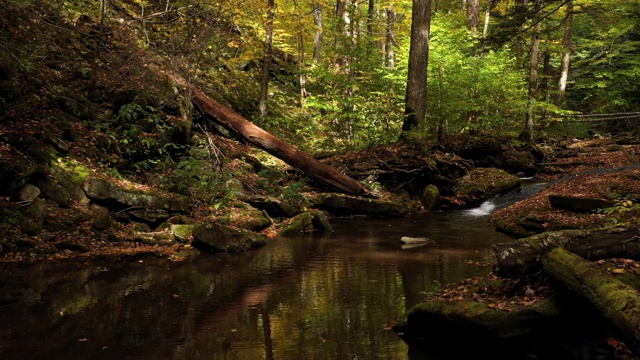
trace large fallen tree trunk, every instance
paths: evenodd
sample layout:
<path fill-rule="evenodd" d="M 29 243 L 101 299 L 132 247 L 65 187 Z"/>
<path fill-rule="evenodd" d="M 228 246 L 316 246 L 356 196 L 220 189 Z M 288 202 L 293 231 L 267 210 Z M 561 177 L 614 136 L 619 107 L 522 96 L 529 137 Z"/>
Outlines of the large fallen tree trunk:
<path fill-rule="evenodd" d="M 184 79 L 174 74 L 168 74 L 172 81 L 181 85 L 189 87 L 192 95 L 192 102 L 206 114 L 213 118 L 223 126 L 255 146 L 282 160 L 288 164 L 301 170 L 310 177 L 338 191 L 350 195 L 375 197 L 372 193 L 361 183 L 341 173 L 337 169 L 314 158 L 308 154 L 275 137 L 263 129 L 257 126 L 234 111 L 224 106 L 208 96 L 202 91 L 192 86 Z"/>
<path fill-rule="evenodd" d="M 640 296 L 637 291 L 628 285 L 616 279 L 611 275 L 600 269 L 594 264 L 573 253 L 561 248 L 555 248 L 542 257 L 543 270 L 572 292 L 588 300 L 616 330 L 620 337 L 634 354 L 640 357 Z"/>
<path fill-rule="evenodd" d="M 492 247 L 498 263 L 497 273 L 501 276 L 514 277 L 539 271 L 541 266 L 539 259 L 545 254 L 556 247 L 564 248 L 588 260 L 597 260 L 605 258 L 621 257 L 630 258 L 640 258 L 640 239 L 637 229 L 612 229 L 607 231 L 598 231 L 576 230 L 554 231 L 547 232 L 520 239 L 513 242 L 494 244 Z"/>

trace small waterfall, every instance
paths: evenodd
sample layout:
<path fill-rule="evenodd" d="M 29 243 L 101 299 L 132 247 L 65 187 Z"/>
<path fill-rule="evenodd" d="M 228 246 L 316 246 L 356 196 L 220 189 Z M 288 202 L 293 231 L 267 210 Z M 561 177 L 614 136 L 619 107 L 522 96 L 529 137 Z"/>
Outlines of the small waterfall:
<path fill-rule="evenodd" d="M 466 213 L 472 216 L 483 216 L 490 215 L 492 211 L 496 208 L 495 198 L 494 198 L 487 200 L 480 205 L 479 207 L 472 209 L 467 210 Z"/>
<path fill-rule="evenodd" d="M 465 213 L 471 216 L 485 216 L 489 215 L 494 211 L 505 207 L 532 196 L 547 186 L 547 183 L 537 182 L 530 178 L 523 178 L 523 183 L 522 187 L 506 194 L 498 195 L 485 201 L 477 208 L 465 210 Z"/>

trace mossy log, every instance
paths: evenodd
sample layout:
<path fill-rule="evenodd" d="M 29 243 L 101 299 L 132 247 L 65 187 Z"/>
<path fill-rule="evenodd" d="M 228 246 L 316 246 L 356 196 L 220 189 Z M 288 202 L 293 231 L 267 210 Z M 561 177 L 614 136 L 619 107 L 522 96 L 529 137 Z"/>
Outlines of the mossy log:
<path fill-rule="evenodd" d="M 255 146 L 282 160 L 288 164 L 303 171 L 312 178 L 342 193 L 359 196 L 375 197 L 363 184 L 343 174 L 335 168 L 316 159 L 308 154 L 277 138 L 268 132 L 254 124 L 233 110 L 219 103 L 197 88 L 192 86 L 184 79 L 174 74 L 168 76 L 176 83 L 189 87 L 192 97 L 192 102 L 202 111 L 226 128 Z"/>
<path fill-rule="evenodd" d="M 514 277 L 539 271 L 541 267 L 540 258 L 552 249 L 560 247 L 572 252 L 588 260 L 596 260 L 616 257 L 633 258 L 640 258 L 640 239 L 637 229 L 612 229 L 604 231 L 571 230 L 559 231 L 551 231 L 516 240 L 512 242 L 495 244 L 492 247 L 498 263 L 497 273 L 501 276 Z"/>
<path fill-rule="evenodd" d="M 622 282 L 600 269 L 593 263 L 571 252 L 561 248 L 555 248 L 542 257 L 543 270 L 569 290 L 587 300 L 618 330 L 618 334 L 632 352 L 640 356 L 640 295 L 637 290 Z"/>

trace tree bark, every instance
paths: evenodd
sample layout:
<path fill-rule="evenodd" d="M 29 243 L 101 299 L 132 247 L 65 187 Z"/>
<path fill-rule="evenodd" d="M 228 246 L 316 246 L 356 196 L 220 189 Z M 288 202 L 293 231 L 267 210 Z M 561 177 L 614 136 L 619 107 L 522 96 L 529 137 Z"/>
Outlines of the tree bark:
<path fill-rule="evenodd" d="M 492 0 L 488 0 L 486 9 L 485 14 L 483 30 L 482 32 L 481 49 L 480 55 L 483 56 L 485 52 L 486 39 L 487 39 L 490 21 L 491 8 L 492 4 Z"/>
<path fill-rule="evenodd" d="M 424 131 L 427 101 L 427 78 L 431 14 L 431 0 L 413 0 L 411 31 L 408 71 L 408 78 L 405 97 L 405 117 L 402 128 L 401 140 L 406 138 L 409 132 L 413 130 Z"/>
<path fill-rule="evenodd" d="M 506 277 L 515 277 L 540 271 L 540 258 L 545 254 L 556 247 L 560 247 L 577 254 L 588 260 L 596 260 L 615 257 L 632 258 L 640 258 L 640 239 L 637 229 L 629 230 L 615 230 L 591 232 L 584 230 L 550 231 L 517 240 L 513 242 L 494 244 L 492 248 L 497 260 L 497 274 Z"/>
<path fill-rule="evenodd" d="M 208 96 L 198 88 L 191 86 L 182 78 L 173 74 L 168 74 L 172 81 L 178 84 L 190 87 L 193 96 L 192 101 L 197 107 L 216 121 L 253 145 L 269 153 L 290 165 L 303 171 L 310 177 L 326 185 L 339 192 L 350 195 L 376 197 L 366 187 L 359 182 L 341 173 L 333 167 L 317 160 L 306 153 L 275 137 L 263 129 L 252 123 L 231 109 L 227 108 Z"/>
<path fill-rule="evenodd" d="M 323 26 L 322 5 L 319 1 L 313 4 L 313 15 L 315 27 L 314 42 L 314 51 L 313 56 L 314 62 L 319 64 L 322 63 L 323 41 Z"/>
<path fill-rule="evenodd" d="M 275 9 L 275 0 L 268 0 L 267 9 L 266 37 L 264 47 L 264 56 L 261 81 L 260 84 L 259 112 L 260 116 L 260 124 L 263 125 L 264 118 L 266 117 L 267 111 L 268 91 L 270 76 L 270 70 L 272 61 L 273 45 L 273 36 Z"/>
<path fill-rule="evenodd" d="M 592 263 L 564 249 L 556 248 L 545 255 L 542 259 L 543 268 L 546 273 L 554 278 L 562 285 L 572 292 L 589 301 L 616 330 L 618 335 L 632 352 L 640 356 L 640 297 L 638 291 L 616 279 L 611 275 L 605 272 Z"/>
<path fill-rule="evenodd" d="M 534 132 L 535 114 L 537 97 L 538 77 L 539 47 L 540 42 L 541 18 L 542 0 L 536 0 L 535 4 L 536 8 L 536 12 L 531 51 L 529 86 L 528 92 L 529 98 L 529 107 L 524 130 L 520 136 L 521 139 L 530 143 L 534 143 Z"/>
<path fill-rule="evenodd" d="M 479 16 L 480 12 L 479 11 L 480 7 L 479 4 L 479 0 L 468 0 L 467 7 L 467 21 L 468 29 L 474 33 L 478 31 L 479 27 Z"/>
<path fill-rule="evenodd" d="M 569 0 L 567 4 L 567 12 L 565 20 L 565 26 L 563 40 L 563 49 L 562 56 L 561 73 L 558 85 L 558 93 L 556 103 L 557 106 L 561 108 L 564 103 L 567 83 L 570 65 L 570 56 L 572 47 L 571 36 L 572 38 L 573 16 L 573 1 Z"/>
<path fill-rule="evenodd" d="M 395 69 L 395 53 L 393 48 L 396 43 L 395 38 L 395 12 L 392 7 L 392 3 L 391 2 L 386 10 L 386 16 L 387 24 L 385 46 L 385 62 L 386 66 L 390 69 Z"/>

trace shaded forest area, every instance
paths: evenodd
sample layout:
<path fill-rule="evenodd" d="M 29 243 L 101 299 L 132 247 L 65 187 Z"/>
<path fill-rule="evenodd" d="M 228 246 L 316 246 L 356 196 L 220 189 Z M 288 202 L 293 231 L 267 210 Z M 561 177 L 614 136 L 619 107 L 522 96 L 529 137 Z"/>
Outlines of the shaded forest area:
<path fill-rule="evenodd" d="M 203 250 L 236 252 L 254 249 L 287 234 L 331 230 L 331 216 L 399 217 L 410 213 L 474 207 L 494 195 L 519 187 L 521 176 L 559 182 L 531 198 L 495 212 L 491 220 L 498 229 L 519 238 L 564 229 L 637 228 L 640 217 L 638 114 L 640 4 L 620 1 L 435 1 L 355 2 L 243 2 L 108 0 L 93 2 L 75 0 L 56 3 L 33 0 L 0 0 L 0 256 L 3 266 L 88 257 L 152 253 L 183 261 Z M 438 300 L 455 302 L 466 296 L 516 295 L 514 305 L 534 304 L 548 295 L 548 283 L 527 283 L 525 278 L 490 287 L 482 280 L 469 280 L 482 291 L 465 285 L 433 295 Z M 355 182 L 356 196 L 341 195 L 334 185 L 273 155 L 276 142 L 249 136 L 264 131 L 294 148 L 287 153 L 314 160 Z M 552 204 L 550 197 L 585 197 L 599 204 L 584 212 Z M 252 122 L 234 127 L 206 107 L 205 96 L 216 101 L 226 113 Z M 579 171 L 623 167 L 618 173 L 575 176 Z M 637 274 L 637 262 L 619 261 L 623 272 Z M 510 305 L 493 299 L 486 302 L 501 311 Z"/>

